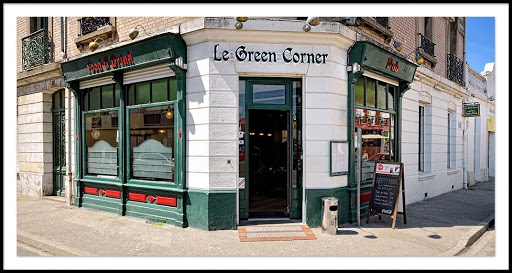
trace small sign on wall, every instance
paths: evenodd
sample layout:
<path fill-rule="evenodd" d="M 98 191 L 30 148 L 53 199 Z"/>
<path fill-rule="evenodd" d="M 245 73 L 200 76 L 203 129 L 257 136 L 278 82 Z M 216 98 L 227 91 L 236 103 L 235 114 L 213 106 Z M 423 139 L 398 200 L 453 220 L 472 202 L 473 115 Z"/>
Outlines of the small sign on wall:
<path fill-rule="evenodd" d="M 239 176 L 238 181 L 238 187 L 241 189 L 245 189 L 245 178 L 240 178 Z"/>
<path fill-rule="evenodd" d="M 330 141 L 330 176 L 335 176 L 344 175 L 348 174 L 349 150 L 349 145 L 348 141 Z"/>
<path fill-rule="evenodd" d="M 476 104 L 478 103 L 474 104 L 464 104 L 463 107 L 463 116 L 466 117 L 479 117 L 480 115 L 480 104 Z"/>

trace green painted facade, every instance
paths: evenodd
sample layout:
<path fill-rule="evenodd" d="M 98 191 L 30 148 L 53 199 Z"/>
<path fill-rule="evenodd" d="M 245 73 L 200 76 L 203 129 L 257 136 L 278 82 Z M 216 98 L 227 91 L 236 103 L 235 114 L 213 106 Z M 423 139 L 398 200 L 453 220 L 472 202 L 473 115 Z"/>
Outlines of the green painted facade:
<path fill-rule="evenodd" d="M 236 229 L 236 191 L 211 191 L 205 190 L 189 189 L 186 198 L 185 203 L 186 219 L 188 226 L 208 230 L 217 230 Z"/>
<path fill-rule="evenodd" d="M 349 219 L 352 206 L 349 201 L 349 195 L 346 187 L 338 187 L 340 188 L 328 189 L 306 189 L 305 197 L 306 205 L 305 211 L 306 215 L 306 224 L 312 227 L 322 227 L 322 215 L 323 211 L 322 204 L 322 197 L 334 197 L 338 199 L 338 224 L 346 223 Z"/>

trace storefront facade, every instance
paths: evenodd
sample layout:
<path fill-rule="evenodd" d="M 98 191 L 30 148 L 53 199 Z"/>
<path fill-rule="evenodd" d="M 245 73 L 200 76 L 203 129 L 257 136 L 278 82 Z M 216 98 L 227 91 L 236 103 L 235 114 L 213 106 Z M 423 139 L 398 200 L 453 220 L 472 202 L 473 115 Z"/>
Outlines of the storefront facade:
<path fill-rule="evenodd" d="M 185 226 L 184 211 L 184 199 L 185 177 L 184 173 L 185 137 L 184 133 L 185 115 L 185 73 L 179 63 L 186 63 L 186 46 L 178 36 L 168 33 L 91 55 L 62 64 L 62 71 L 69 88 L 75 95 L 76 99 L 76 149 L 77 153 L 76 166 L 76 196 L 74 201 L 77 206 L 101 210 L 123 215 L 139 217 L 150 220 Z"/>
<path fill-rule="evenodd" d="M 358 207 L 362 218 L 366 214 L 375 162 L 380 160 L 404 163 L 407 204 L 463 187 L 464 160 L 468 146 L 463 147 L 467 118 L 462 117 L 462 103 L 469 96 L 461 86 L 407 59 L 390 47 L 364 39 L 353 28 L 337 22 L 324 22 L 305 33 L 304 24 L 301 20 L 253 19 L 241 29 L 234 28 L 236 20 L 223 18 L 200 18 L 182 22 L 179 26 L 104 47 L 93 53 L 79 54 L 61 63 L 62 87 L 54 88 L 46 112 L 51 112 L 54 144 L 52 150 L 53 168 L 54 191 L 61 195 L 69 177 L 73 177 L 72 195 L 76 206 L 176 225 L 207 230 L 231 229 L 256 221 L 302 222 L 312 227 L 322 226 L 322 197 L 339 198 L 339 223 L 357 223 Z"/>

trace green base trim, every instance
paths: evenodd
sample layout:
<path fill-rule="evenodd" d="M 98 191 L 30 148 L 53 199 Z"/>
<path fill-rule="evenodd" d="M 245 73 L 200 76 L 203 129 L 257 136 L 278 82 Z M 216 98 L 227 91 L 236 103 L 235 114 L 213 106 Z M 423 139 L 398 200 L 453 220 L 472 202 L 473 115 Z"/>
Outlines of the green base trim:
<path fill-rule="evenodd" d="M 334 197 L 338 199 L 338 225 L 348 222 L 349 218 L 350 207 L 349 200 L 349 196 L 348 191 L 346 187 L 339 187 L 341 188 L 327 189 L 306 189 L 306 223 L 311 227 L 321 227 L 322 223 L 322 197 Z"/>
<path fill-rule="evenodd" d="M 236 229 L 236 190 L 208 190 L 188 189 L 186 196 L 186 200 L 185 204 L 186 208 L 186 219 L 188 226 L 208 230 L 231 230 Z"/>
<path fill-rule="evenodd" d="M 81 206 L 85 208 L 89 208 L 91 209 L 104 211 L 121 215 L 123 206 L 119 199 L 84 194 L 82 198 L 82 202 Z"/>
<path fill-rule="evenodd" d="M 127 201 L 126 208 L 126 216 L 129 216 L 143 219 L 154 222 L 161 222 L 175 225 L 181 227 L 185 227 L 184 218 L 184 214 L 179 211 L 176 207 L 171 207 L 160 205 L 131 201 Z"/>

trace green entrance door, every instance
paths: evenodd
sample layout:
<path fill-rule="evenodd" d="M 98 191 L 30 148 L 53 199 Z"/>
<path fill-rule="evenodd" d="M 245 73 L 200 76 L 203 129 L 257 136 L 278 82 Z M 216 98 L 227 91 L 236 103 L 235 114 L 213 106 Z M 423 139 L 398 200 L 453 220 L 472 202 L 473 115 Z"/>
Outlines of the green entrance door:
<path fill-rule="evenodd" d="M 64 90 L 59 90 L 52 95 L 52 109 L 53 149 L 53 195 L 64 196 L 64 181 L 66 173 L 66 162 L 65 139 L 65 121 Z"/>
<path fill-rule="evenodd" d="M 259 218 L 302 218 L 302 128 L 301 93 L 301 81 L 288 79 L 271 79 L 251 78 L 240 81 L 240 135 L 240 171 L 239 185 L 243 185 L 240 190 L 240 219 Z"/>

